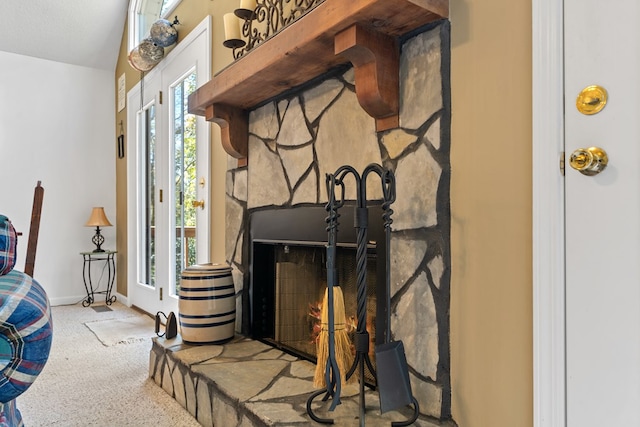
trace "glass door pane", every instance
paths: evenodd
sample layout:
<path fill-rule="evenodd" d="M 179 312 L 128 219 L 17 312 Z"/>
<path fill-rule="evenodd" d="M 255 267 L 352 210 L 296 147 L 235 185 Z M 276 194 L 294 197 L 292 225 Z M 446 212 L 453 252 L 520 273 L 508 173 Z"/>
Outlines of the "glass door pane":
<path fill-rule="evenodd" d="M 176 288 L 173 292 L 177 292 L 180 280 L 181 271 L 188 266 L 196 263 L 196 208 L 196 192 L 197 184 L 196 157 L 196 117 L 188 112 L 188 96 L 196 89 L 196 72 L 192 72 L 174 85 L 172 89 L 173 111 L 172 117 L 173 127 L 174 161 L 174 168 L 175 238 L 175 278 Z"/>
<path fill-rule="evenodd" d="M 155 108 L 153 104 L 143 110 L 141 116 L 141 133 L 143 140 L 141 145 L 144 152 L 141 159 L 144 172 L 141 179 L 139 191 L 143 198 L 142 202 L 140 219 L 142 223 L 140 228 L 141 232 L 139 245 L 141 249 L 139 262 L 140 272 L 139 282 L 155 288 L 156 280 L 156 217 L 155 210 L 156 178 L 156 125 Z"/>

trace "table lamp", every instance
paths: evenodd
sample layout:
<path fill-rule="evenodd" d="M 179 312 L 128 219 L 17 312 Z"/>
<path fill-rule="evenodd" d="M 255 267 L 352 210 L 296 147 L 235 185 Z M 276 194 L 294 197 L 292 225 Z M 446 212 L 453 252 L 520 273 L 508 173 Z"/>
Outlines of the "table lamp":
<path fill-rule="evenodd" d="M 91 215 L 89 219 L 84 226 L 89 227 L 96 226 L 96 234 L 92 238 L 92 242 L 96 245 L 96 249 L 92 252 L 104 252 L 101 246 L 104 242 L 104 238 L 100 232 L 100 227 L 112 226 L 112 225 L 107 218 L 103 207 L 94 207 L 92 210 Z"/>

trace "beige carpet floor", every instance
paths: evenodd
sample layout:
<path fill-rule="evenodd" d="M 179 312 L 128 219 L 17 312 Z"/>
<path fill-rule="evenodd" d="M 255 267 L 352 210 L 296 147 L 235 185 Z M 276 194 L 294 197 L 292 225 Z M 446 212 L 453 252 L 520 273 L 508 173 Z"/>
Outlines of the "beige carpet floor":
<path fill-rule="evenodd" d="M 113 303 L 112 311 L 96 312 L 92 307 L 84 308 L 80 304 L 52 307 L 54 337 L 50 357 L 44 369 L 33 385 L 17 399 L 17 405 L 22 414 L 25 427 L 54 426 L 117 426 L 192 427 L 199 426 L 196 420 L 172 398 L 148 378 L 148 367 L 153 323 L 149 317 L 118 303 Z M 99 325 L 113 327 L 109 346 L 105 345 L 89 327 Z M 151 334 L 143 327 L 142 333 L 147 336 L 139 336 L 141 330 L 136 326 L 137 333 L 129 339 L 126 327 L 127 323 L 137 325 L 149 325 Z"/>

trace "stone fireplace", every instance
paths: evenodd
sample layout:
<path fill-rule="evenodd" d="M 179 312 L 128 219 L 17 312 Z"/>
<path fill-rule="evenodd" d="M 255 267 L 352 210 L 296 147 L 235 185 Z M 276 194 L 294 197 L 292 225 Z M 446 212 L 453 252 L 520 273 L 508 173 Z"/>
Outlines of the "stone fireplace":
<path fill-rule="evenodd" d="M 354 88 L 353 68 L 336 69 L 303 87 L 286 93 L 253 109 L 249 117 L 248 164 L 239 168 L 231 157 L 228 166 L 226 196 L 226 255 L 232 265 L 237 294 L 237 330 L 245 335 L 276 340 L 275 323 L 270 319 L 282 316 L 275 311 L 280 304 L 265 289 L 264 275 L 272 275 L 277 268 L 290 275 L 292 250 L 312 251 L 300 256 L 321 257 L 322 250 L 313 252 L 312 247 L 322 247 L 326 234 L 323 218 L 326 200 L 325 175 L 348 163 L 361 172 L 369 163 L 377 163 L 395 171 L 397 187 L 390 246 L 391 304 L 390 326 L 393 339 L 404 341 L 413 393 L 419 402 L 422 413 L 440 419 L 451 419 L 450 351 L 449 346 L 450 231 L 449 191 L 450 179 L 449 149 L 450 144 L 449 23 L 442 21 L 406 35 L 401 41 L 400 76 L 400 127 L 376 133 L 376 122 L 359 106 Z M 371 186 L 370 199 L 381 198 L 378 187 Z M 372 268 L 371 280 L 378 282 L 378 265 Z M 353 233 L 351 226 L 341 225 L 340 234 Z M 303 237 L 289 234 L 296 226 L 302 230 Z M 261 322 L 264 305 L 270 322 Z M 348 199 L 356 199 L 352 188 L 347 188 Z M 269 217 L 278 218 L 275 223 L 263 224 Z M 374 310 L 376 322 L 384 317 Z M 319 221 L 312 211 L 320 211 Z M 340 224 L 350 214 L 345 211 Z M 286 332 L 281 331 L 276 334 L 281 339 Z M 376 299 L 380 297 L 379 289 L 375 288 Z M 348 236 L 343 247 L 349 248 Z"/>

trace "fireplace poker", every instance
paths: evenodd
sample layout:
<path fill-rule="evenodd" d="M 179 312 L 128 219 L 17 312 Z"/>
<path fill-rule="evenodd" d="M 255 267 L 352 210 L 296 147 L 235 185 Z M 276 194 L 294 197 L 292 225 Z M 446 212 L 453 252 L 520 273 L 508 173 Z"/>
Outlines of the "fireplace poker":
<path fill-rule="evenodd" d="M 308 398 L 306 408 L 309 415 L 314 421 L 325 424 L 333 424 L 333 419 L 320 418 L 314 414 L 311 405 L 314 399 L 318 396 L 324 394 L 323 401 L 332 396 L 332 403 L 329 410 L 333 411 L 341 401 L 341 375 L 351 363 L 351 352 L 349 339 L 346 330 L 346 316 L 344 312 L 344 299 L 338 283 L 335 263 L 338 221 L 339 215 L 337 211 L 344 203 L 344 184 L 340 181 L 341 196 L 340 201 L 336 200 L 335 191 L 337 182 L 333 174 L 326 177 L 328 200 L 326 207 L 328 212 L 327 223 L 328 238 L 327 251 L 327 282 L 326 299 L 323 303 L 322 330 L 318 340 L 318 351 L 315 384 L 320 383 L 324 375 L 324 389 L 315 392 Z M 337 309 L 339 313 L 338 326 L 336 330 L 335 314 Z M 323 346 L 326 340 L 326 352 Z"/>

